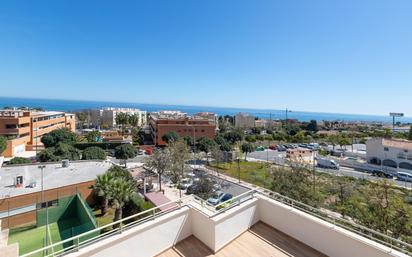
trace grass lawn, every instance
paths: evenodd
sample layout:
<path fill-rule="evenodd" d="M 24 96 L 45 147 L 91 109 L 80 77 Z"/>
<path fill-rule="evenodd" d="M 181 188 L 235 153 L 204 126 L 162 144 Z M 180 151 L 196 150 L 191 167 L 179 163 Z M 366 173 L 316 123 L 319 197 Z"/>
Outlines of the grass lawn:
<path fill-rule="evenodd" d="M 269 165 L 263 162 L 249 162 L 241 161 L 239 167 L 240 165 L 240 176 L 241 180 L 247 181 L 247 182 L 255 184 L 259 186 L 269 188 L 272 181 L 268 171 Z M 236 178 L 238 178 L 238 165 L 236 161 L 232 163 L 222 163 L 217 166 L 214 162 L 210 165 L 214 170 L 218 169 L 220 173 Z"/>

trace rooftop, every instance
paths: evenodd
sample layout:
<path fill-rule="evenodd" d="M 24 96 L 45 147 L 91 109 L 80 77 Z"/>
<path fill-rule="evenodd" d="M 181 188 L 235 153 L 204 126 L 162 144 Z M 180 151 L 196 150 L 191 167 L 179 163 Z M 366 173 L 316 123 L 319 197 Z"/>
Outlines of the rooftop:
<path fill-rule="evenodd" d="M 405 140 L 399 139 L 382 139 L 382 144 L 385 146 L 389 147 L 400 148 L 405 149 L 412 150 L 412 141 Z"/>
<path fill-rule="evenodd" d="M 69 167 L 63 168 L 61 163 L 46 164 L 44 170 L 44 175 L 43 177 L 45 190 L 71 185 L 94 180 L 96 176 L 105 172 L 113 165 L 109 162 L 103 161 L 104 162 L 96 161 L 81 161 L 79 162 L 71 162 Z M 7 166 L 0 168 L 0 199 L 7 197 L 12 197 L 37 192 L 41 191 L 41 171 L 36 163 L 36 165 L 29 165 Z M 23 176 L 23 187 L 15 187 L 15 181 L 17 176 Z M 33 187 L 28 187 L 31 183 Z"/>

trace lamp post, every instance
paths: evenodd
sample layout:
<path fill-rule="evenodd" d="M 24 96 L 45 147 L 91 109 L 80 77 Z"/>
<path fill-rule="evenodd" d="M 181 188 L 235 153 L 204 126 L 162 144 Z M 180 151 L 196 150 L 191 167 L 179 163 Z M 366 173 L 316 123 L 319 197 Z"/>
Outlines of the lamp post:
<path fill-rule="evenodd" d="M 46 212 L 46 228 L 45 232 L 46 248 L 48 245 L 48 205 L 46 201 L 45 203 L 44 192 L 44 170 L 46 166 L 44 165 L 39 165 L 38 167 L 41 171 L 41 201 L 40 208 L 42 208 L 43 204 L 45 204 Z M 48 249 L 45 249 L 46 253 L 46 256 L 48 253 Z M 36 138 L 36 143 L 37 141 L 37 136 Z M 37 150 L 37 147 L 36 148 Z"/>
<path fill-rule="evenodd" d="M 238 182 L 241 183 L 240 170 L 240 159 L 238 155 L 237 159 L 238 169 Z"/>

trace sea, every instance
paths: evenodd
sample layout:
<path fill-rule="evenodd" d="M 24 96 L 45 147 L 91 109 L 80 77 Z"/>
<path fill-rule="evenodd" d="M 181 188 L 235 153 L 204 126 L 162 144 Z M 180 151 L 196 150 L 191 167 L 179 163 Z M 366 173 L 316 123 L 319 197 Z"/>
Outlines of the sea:
<path fill-rule="evenodd" d="M 264 119 L 285 119 L 286 115 L 286 110 L 257 109 L 241 108 L 213 107 L 195 106 L 156 104 L 146 104 L 138 103 L 116 102 L 94 101 L 72 100 L 48 99 L 17 98 L 9 97 L 0 97 L 0 109 L 7 107 L 29 107 L 33 108 L 38 107 L 52 111 L 58 111 L 73 112 L 86 109 L 92 109 L 104 107 L 115 107 L 138 108 L 150 112 L 154 112 L 164 110 L 179 110 L 191 114 L 199 112 L 212 112 L 221 115 L 234 115 L 240 112 L 249 114 Z M 326 113 L 296 111 L 292 109 L 287 112 L 288 119 L 296 119 L 300 121 L 308 121 L 312 120 L 323 121 L 340 121 L 365 122 L 392 123 L 392 118 L 388 116 L 352 114 Z M 412 117 L 401 117 L 396 120 L 402 123 L 412 123 Z"/>

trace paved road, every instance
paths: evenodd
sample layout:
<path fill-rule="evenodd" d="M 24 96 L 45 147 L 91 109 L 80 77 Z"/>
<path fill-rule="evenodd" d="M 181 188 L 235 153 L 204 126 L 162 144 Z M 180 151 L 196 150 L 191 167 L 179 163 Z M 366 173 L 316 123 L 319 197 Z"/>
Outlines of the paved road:
<path fill-rule="evenodd" d="M 317 171 L 322 172 L 330 173 L 331 174 L 349 176 L 360 179 L 367 179 L 372 181 L 376 181 L 381 180 L 387 178 L 382 178 L 373 176 L 366 172 L 362 172 L 348 167 L 341 167 L 339 171 L 328 169 L 323 169 L 317 168 Z M 268 161 L 273 162 L 279 164 L 284 164 L 285 153 L 269 149 L 264 151 L 253 152 L 248 155 L 249 160 L 257 159 L 255 160 Z M 412 189 L 412 182 L 399 181 L 395 179 L 386 179 L 392 182 L 401 187 Z"/>

